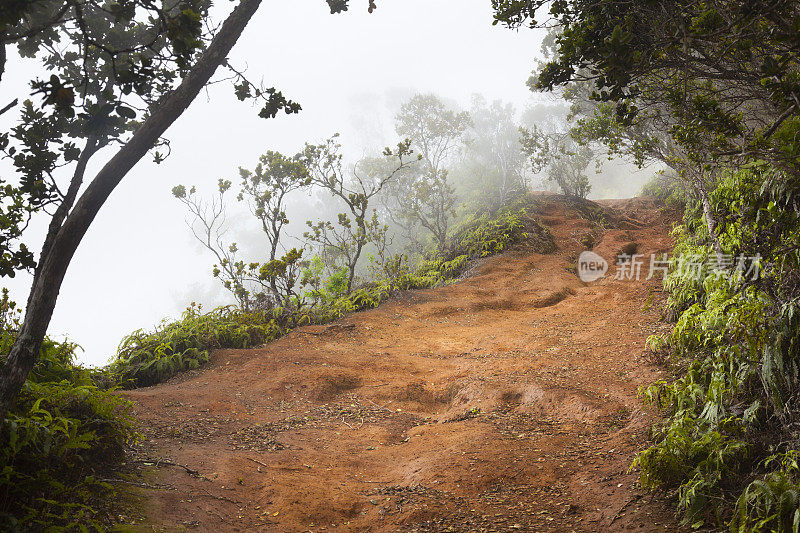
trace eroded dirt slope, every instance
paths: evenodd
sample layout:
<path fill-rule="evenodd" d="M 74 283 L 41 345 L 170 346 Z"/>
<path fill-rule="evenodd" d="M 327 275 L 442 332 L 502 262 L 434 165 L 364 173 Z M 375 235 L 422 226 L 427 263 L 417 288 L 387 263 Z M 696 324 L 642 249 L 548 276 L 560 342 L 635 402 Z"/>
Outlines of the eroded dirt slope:
<path fill-rule="evenodd" d="M 644 349 L 647 336 L 666 327 L 659 320 L 661 295 L 658 280 L 615 281 L 613 259 L 622 249 L 645 254 L 668 251 L 671 218 L 647 199 L 602 202 L 610 218 L 603 229 L 557 197 L 544 200 L 540 220 L 550 227 L 559 250 L 547 256 L 516 251 L 480 262 L 466 280 L 445 287 L 406 294 L 372 311 L 355 314 L 328 326 L 308 326 L 259 349 L 216 352 L 210 365 L 161 385 L 130 392 L 147 439 L 137 456 L 158 466 L 139 465 L 147 488 L 142 490 L 148 523 L 165 530 L 244 531 L 675 531 L 671 507 L 639 489 L 629 467 L 635 452 L 646 446 L 651 417 L 637 398 L 637 388 L 660 377 Z M 575 259 L 588 243 L 611 262 L 609 276 L 587 285 L 573 273 Z"/>

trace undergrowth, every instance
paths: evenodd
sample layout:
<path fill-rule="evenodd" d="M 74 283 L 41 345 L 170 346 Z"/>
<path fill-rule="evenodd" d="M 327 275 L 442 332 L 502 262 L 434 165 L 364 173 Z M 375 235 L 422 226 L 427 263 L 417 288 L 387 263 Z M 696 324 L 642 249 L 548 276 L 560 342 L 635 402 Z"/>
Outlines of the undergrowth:
<path fill-rule="evenodd" d="M 728 266 L 729 275 L 724 274 L 698 205 L 688 205 L 684 224 L 676 228 L 677 246 L 665 285 L 670 293 L 668 305 L 679 318 L 671 334 L 648 340 L 652 349 L 668 349 L 676 380 L 659 382 L 643 391 L 648 400 L 665 410 L 669 418 L 655 430 L 656 443 L 636 458 L 644 485 L 675 490 L 684 522 L 693 526 L 726 524 L 733 532 L 796 532 L 800 526 L 800 469 L 798 465 L 800 426 L 800 293 L 798 280 L 800 216 L 790 179 L 758 165 L 721 178 L 712 200 L 721 223 L 716 237 L 724 253 L 722 266 Z M 748 269 L 756 263 L 759 276 Z"/>
<path fill-rule="evenodd" d="M 113 393 L 113 376 L 106 372 L 84 369 L 73 362 L 78 345 L 46 339 L 38 360 L 0 430 L 0 529 L 7 531 L 105 530 L 109 520 L 107 513 L 115 489 L 105 480 L 123 458 L 125 446 L 136 438 L 129 403 Z M 10 350 L 19 326 L 17 309 L 4 289 L 0 305 L 0 353 L 6 354 Z"/>
<path fill-rule="evenodd" d="M 669 207 L 684 207 L 688 199 L 685 189 L 681 185 L 676 176 L 672 174 L 659 172 L 654 175 L 642 188 L 639 195 L 652 197 Z"/>
<path fill-rule="evenodd" d="M 163 381 L 182 371 L 194 369 L 207 362 L 210 350 L 218 348 L 247 348 L 265 343 L 282 335 L 303 318 L 287 316 L 280 310 L 272 310 L 265 312 L 246 312 L 230 307 L 224 307 L 203 313 L 201 306 L 193 303 L 183 314 L 180 320 L 170 323 L 165 323 L 150 332 L 138 330 L 123 339 L 118 349 L 117 357 L 110 366 L 110 370 L 118 375 L 125 386 L 134 387 L 152 385 Z"/>

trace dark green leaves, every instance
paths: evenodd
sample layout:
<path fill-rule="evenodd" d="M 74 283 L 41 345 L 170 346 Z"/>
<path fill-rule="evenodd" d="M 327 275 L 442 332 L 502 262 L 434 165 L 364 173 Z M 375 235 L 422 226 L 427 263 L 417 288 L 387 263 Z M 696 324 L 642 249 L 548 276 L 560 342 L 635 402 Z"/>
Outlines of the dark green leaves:
<path fill-rule="evenodd" d="M 349 7 L 349 0 L 325 0 L 330 9 L 331 14 L 335 14 L 347 11 Z M 374 0 L 368 0 L 368 12 L 371 13 L 377 8 L 377 6 Z"/>
<path fill-rule="evenodd" d="M 234 85 L 234 89 L 236 97 L 241 101 L 245 100 L 252 97 L 252 94 L 250 89 L 250 85 L 247 81 L 243 81 Z"/>
<path fill-rule="evenodd" d="M 118 115 L 124 118 L 131 119 L 136 118 L 136 112 L 132 109 L 128 107 L 120 105 L 115 108 L 115 110 Z"/>
<path fill-rule="evenodd" d="M 0 32 L 4 31 L 7 28 L 17 26 L 23 17 L 32 7 L 36 0 L 3 0 L 0 4 Z"/>
<path fill-rule="evenodd" d="M 326 0 L 327 3 L 330 9 L 331 14 L 339 13 L 348 10 L 348 6 L 349 0 Z"/>
<path fill-rule="evenodd" d="M 202 33 L 202 16 L 198 6 L 194 6 L 195 2 L 181 2 L 180 11 L 166 20 L 167 36 L 172 46 L 173 52 L 177 58 L 178 65 L 182 68 L 188 67 L 189 63 L 195 52 L 200 50 L 204 44 L 201 39 Z"/>
<path fill-rule="evenodd" d="M 299 113 L 302 108 L 300 104 L 292 101 L 285 98 L 281 92 L 273 88 L 270 88 L 265 91 L 265 103 L 258 116 L 262 118 L 273 118 L 282 110 L 287 114 L 294 114 Z"/>

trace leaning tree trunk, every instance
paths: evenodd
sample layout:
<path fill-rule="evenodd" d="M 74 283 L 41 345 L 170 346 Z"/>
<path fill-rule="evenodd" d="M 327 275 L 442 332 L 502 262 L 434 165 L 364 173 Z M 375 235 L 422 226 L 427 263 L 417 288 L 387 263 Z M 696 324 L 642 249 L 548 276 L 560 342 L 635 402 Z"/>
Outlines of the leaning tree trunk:
<path fill-rule="evenodd" d="M 0 420 L 4 417 L 25 381 L 37 358 L 54 310 L 61 285 L 73 255 L 99 210 L 122 179 L 156 142 L 168 128 L 185 110 L 211 78 L 217 68 L 221 65 L 258 8 L 262 0 L 242 0 L 227 18 L 209 46 L 182 80 L 181 84 L 161 101 L 131 138 L 98 173 L 77 202 L 73 210 L 56 231 L 48 249 L 44 250 L 31 291 L 23 323 L 16 340 L 0 373 Z"/>

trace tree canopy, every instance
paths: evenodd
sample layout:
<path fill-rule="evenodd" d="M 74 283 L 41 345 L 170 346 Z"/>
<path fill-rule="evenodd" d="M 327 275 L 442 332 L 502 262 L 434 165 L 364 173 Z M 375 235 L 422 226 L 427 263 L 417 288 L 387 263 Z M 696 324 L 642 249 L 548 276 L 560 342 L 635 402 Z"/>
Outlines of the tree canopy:
<path fill-rule="evenodd" d="M 522 25 L 559 27 L 555 45 L 557 53 L 544 67 L 535 83 L 538 88 L 549 89 L 577 81 L 592 81 L 592 99 L 613 103 L 615 120 L 624 125 L 631 124 L 640 113 L 656 114 L 666 122 L 671 137 L 699 162 L 707 153 L 717 158 L 743 157 L 764 159 L 797 172 L 800 146 L 795 140 L 800 132 L 800 62 L 797 51 L 800 41 L 800 9 L 795 1 L 783 0 L 774 2 L 724 1 L 699 2 L 685 1 L 623 2 L 570 0 L 554 2 L 506 0 L 493 0 L 495 22 L 517 27 Z"/>

